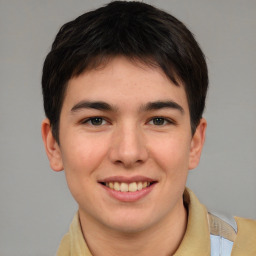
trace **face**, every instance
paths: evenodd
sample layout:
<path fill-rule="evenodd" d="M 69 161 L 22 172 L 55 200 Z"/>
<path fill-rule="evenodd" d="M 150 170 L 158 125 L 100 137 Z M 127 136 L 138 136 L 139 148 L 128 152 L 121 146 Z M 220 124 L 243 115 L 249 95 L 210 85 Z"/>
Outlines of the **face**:
<path fill-rule="evenodd" d="M 105 67 L 88 71 L 69 81 L 60 117 L 59 138 L 59 146 L 52 137 L 47 120 L 43 125 L 43 135 L 47 152 L 52 168 L 57 171 L 64 169 L 69 188 L 73 196 L 79 205 L 80 218 L 87 219 L 99 226 L 123 232 L 135 232 L 152 227 L 170 218 L 178 218 L 180 209 L 183 208 L 182 196 L 187 178 L 188 170 L 194 168 L 198 163 L 204 139 L 205 122 L 201 121 L 194 136 L 192 138 L 188 104 L 183 85 L 177 86 L 172 83 L 159 68 L 148 67 L 140 63 L 133 63 L 123 57 L 118 57 L 111 60 Z"/>

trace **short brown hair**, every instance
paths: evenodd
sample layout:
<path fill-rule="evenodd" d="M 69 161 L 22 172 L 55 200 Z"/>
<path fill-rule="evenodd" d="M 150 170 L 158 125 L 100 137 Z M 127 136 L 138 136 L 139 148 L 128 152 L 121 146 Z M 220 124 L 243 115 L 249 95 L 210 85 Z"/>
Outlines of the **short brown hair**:
<path fill-rule="evenodd" d="M 60 114 L 68 81 L 73 77 L 78 76 L 84 71 L 93 68 L 114 57 L 120 55 L 124 56 L 132 60 L 139 60 L 148 65 L 155 65 L 160 67 L 173 83 L 179 86 L 178 80 L 184 84 L 190 111 L 192 135 L 200 121 L 205 105 L 205 101 L 208 85 L 208 76 L 207 67 L 204 55 L 192 34 L 184 24 L 171 15 L 148 4 L 139 2 L 114 1 L 105 6 L 89 12 L 85 13 L 74 20 L 63 25 L 58 33 L 46 58 L 44 63 L 42 79 L 42 84 L 45 112 L 50 121 L 54 137 L 59 143 L 58 132 Z"/>

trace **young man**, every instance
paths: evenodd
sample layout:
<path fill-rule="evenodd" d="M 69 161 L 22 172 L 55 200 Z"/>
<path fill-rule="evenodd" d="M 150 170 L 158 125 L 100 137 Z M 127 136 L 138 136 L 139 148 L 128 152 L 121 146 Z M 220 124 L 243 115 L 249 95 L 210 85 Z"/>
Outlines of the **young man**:
<path fill-rule="evenodd" d="M 198 255 L 256 255 L 256 221 L 235 218 L 235 223 L 231 224 L 209 213 L 190 190 L 185 188 L 188 171 L 198 165 L 205 137 L 206 121 L 202 116 L 208 84 L 207 68 L 204 55 L 190 32 L 182 23 L 172 16 L 149 5 L 139 2 L 115 1 L 102 8 L 87 13 L 64 25 L 58 33 L 44 64 L 42 81 L 45 112 L 47 117 L 42 124 L 42 134 L 51 168 L 56 171 L 64 170 L 69 188 L 79 207 L 78 212 L 60 245 L 57 255 L 92 255 L 96 256 L 121 255 Z"/>

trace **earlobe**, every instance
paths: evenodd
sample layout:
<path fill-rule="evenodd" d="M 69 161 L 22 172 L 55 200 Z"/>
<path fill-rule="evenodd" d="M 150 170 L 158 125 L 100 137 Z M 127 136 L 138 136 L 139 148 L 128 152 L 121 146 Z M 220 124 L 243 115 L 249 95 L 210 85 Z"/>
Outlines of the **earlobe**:
<path fill-rule="evenodd" d="M 190 151 L 189 166 L 189 170 L 196 168 L 199 163 L 201 154 L 205 140 L 205 135 L 207 124 L 206 120 L 203 117 L 200 121 L 199 125 L 198 125 L 196 130 L 191 141 Z"/>
<path fill-rule="evenodd" d="M 51 127 L 49 119 L 48 120 L 47 118 L 43 120 L 41 128 L 43 142 L 45 147 L 46 153 L 48 157 L 51 168 L 55 171 L 62 171 L 63 169 L 62 157 L 61 153 L 60 148 L 52 133 Z"/>

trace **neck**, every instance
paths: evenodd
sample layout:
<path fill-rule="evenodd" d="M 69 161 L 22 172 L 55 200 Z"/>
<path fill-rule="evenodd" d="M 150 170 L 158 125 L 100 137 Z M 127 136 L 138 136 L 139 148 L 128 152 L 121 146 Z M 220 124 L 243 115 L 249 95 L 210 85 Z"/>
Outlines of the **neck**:
<path fill-rule="evenodd" d="M 186 230 L 187 220 L 187 212 L 182 202 L 179 202 L 177 206 L 172 213 L 167 216 L 158 223 L 151 227 L 139 232 L 133 233 L 126 233 L 107 228 L 94 223 L 90 218 L 90 220 L 79 210 L 81 224 L 84 237 L 93 256 L 111 256 L 115 255 L 122 256 L 134 255 L 145 256 L 143 255 L 152 256 L 158 255 L 159 256 L 173 255 L 178 248 L 182 240 Z"/>

